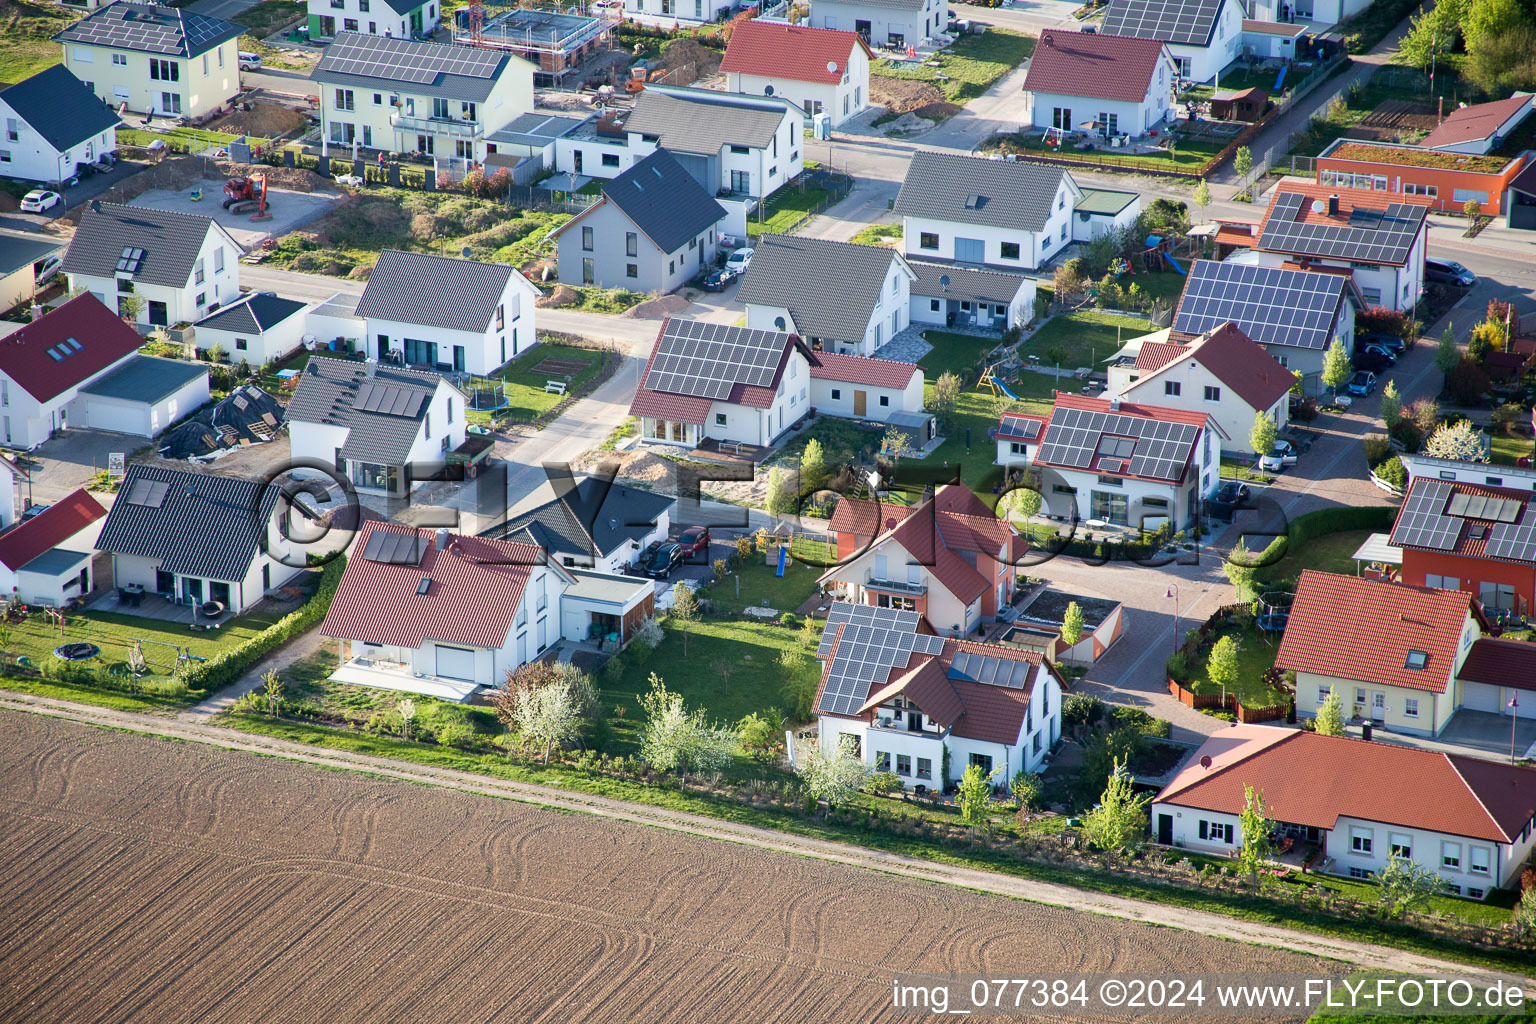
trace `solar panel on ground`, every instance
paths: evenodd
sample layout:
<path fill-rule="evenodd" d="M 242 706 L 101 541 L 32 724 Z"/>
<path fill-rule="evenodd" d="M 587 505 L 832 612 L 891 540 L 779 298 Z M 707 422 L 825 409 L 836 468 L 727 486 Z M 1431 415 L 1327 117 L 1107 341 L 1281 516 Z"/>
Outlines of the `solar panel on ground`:
<path fill-rule="evenodd" d="M 856 713 L 867 697 L 871 684 L 884 685 L 894 669 L 907 669 L 914 654 L 937 655 L 943 651 L 943 638 L 916 632 L 921 616 L 915 612 L 836 602 L 831 606 L 818 651 L 820 657 L 833 656 L 818 709 L 824 713 L 850 715 Z M 843 626 L 841 640 L 834 646 L 838 625 Z"/>

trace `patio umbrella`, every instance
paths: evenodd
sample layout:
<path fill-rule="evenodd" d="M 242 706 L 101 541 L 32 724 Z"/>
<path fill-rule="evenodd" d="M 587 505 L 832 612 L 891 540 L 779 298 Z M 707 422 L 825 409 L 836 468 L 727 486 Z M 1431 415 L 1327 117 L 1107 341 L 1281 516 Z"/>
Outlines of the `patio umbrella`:
<path fill-rule="evenodd" d="M 1091 131 L 1097 130 L 1100 126 L 1100 122 L 1096 120 L 1091 120 L 1083 122 L 1079 126 L 1080 130 Z"/>

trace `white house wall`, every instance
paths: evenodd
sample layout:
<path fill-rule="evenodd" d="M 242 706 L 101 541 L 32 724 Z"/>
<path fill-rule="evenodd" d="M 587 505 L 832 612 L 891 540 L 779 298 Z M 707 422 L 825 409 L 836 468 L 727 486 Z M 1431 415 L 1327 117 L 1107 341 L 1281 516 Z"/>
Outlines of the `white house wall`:
<path fill-rule="evenodd" d="M 983 241 L 985 265 L 1004 269 L 1034 270 L 1069 243 L 1071 236 L 1070 221 L 1071 211 L 1078 193 L 1068 177 L 1064 176 L 1042 232 L 1033 232 L 996 227 L 974 225 L 908 216 L 904 218 L 903 253 L 911 259 L 955 261 L 955 238 L 974 239 Z M 1005 242 L 1019 245 L 1019 258 L 1004 258 L 1001 248 Z M 938 235 L 934 247 L 923 247 L 924 233 Z"/>
<path fill-rule="evenodd" d="M 138 113 L 177 114 L 195 118 L 214 111 L 234 98 L 240 90 L 238 63 L 238 40 L 230 39 L 204 54 L 189 59 L 75 43 L 63 44 L 63 58 L 67 68 L 114 110 L 126 103 L 127 109 Z M 178 65 L 176 81 L 164 81 L 151 78 L 151 59 L 169 60 Z M 163 93 L 170 93 L 179 98 L 179 109 L 165 104 Z M 126 64 L 113 64 L 114 52 L 125 58 Z"/>
<path fill-rule="evenodd" d="M 1210 83 L 1216 75 L 1239 56 L 1243 37 L 1242 28 L 1243 13 L 1235 0 L 1228 0 L 1221 5 L 1210 46 L 1199 46 L 1170 43 L 1167 48 L 1176 60 L 1189 62 L 1189 71 L 1184 76 L 1198 83 Z"/>
<path fill-rule="evenodd" d="M 948 23 L 949 7 L 947 0 L 926 0 L 920 10 L 905 10 L 874 3 L 821 0 L 813 8 L 809 23 L 815 27 L 866 33 L 871 46 L 887 45 L 893 35 L 901 35 L 903 44 L 915 46 L 944 32 Z"/>
<path fill-rule="evenodd" d="M 854 45 L 844 66 L 844 73 L 838 83 L 809 82 L 781 77 L 734 72 L 727 75 L 726 90 L 751 95 L 770 95 L 789 100 L 799 105 L 811 116 L 821 113 L 830 114 L 834 126 L 858 116 L 869 104 L 869 59 L 863 47 Z"/>
<path fill-rule="evenodd" d="M 1194 359 L 1183 358 L 1154 375 L 1149 373 L 1128 385 L 1122 395 L 1126 400 L 1142 404 L 1189 410 L 1211 416 L 1227 436 L 1219 441 L 1224 452 L 1249 455 L 1255 454 L 1249 439 L 1256 412 L 1236 391 Z M 1282 395 L 1267 411 L 1275 421 L 1278 429 L 1288 424 L 1289 406 L 1288 393 Z M 1204 396 L 1208 387 L 1218 388 L 1219 400 L 1209 402 Z M 1165 384 L 1178 383 L 1180 393 L 1176 396 L 1167 394 Z"/>
<path fill-rule="evenodd" d="M 494 317 L 483 332 L 464 331 L 374 318 L 367 320 L 368 354 L 384 362 L 387 352 L 403 359 L 405 339 L 437 343 L 437 361 L 446 364 L 454 363 L 454 346 L 464 347 L 464 371 L 479 376 L 487 376 L 536 344 L 534 300 L 537 296 L 537 290 L 514 270 L 503 293 L 501 302 L 504 312 L 504 329 L 497 330 Z"/>
<path fill-rule="evenodd" d="M 308 320 L 301 310 L 265 331 L 255 332 L 242 332 L 216 328 L 198 327 L 196 331 L 196 344 L 199 349 L 210 350 L 217 346 L 223 349 L 229 362 L 236 365 L 243 360 L 256 367 L 270 361 L 277 361 L 295 352 L 302 344 Z M 322 336 L 320 340 L 327 342 L 337 335 Z"/>
<path fill-rule="evenodd" d="M 921 374 L 914 374 L 913 381 L 904 389 L 882 388 L 821 378 L 812 378 L 810 404 L 821 414 L 846 418 L 886 422 L 894 412 L 920 412 L 923 408 L 923 379 Z M 854 397 L 858 391 L 865 394 L 865 412 L 861 415 L 855 413 Z"/>
<path fill-rule="evenodd" d="M 1088 96 L 1076 96 L 1040 91 L 1026 92 L 1030 109 L 1030 123 L 1037 128 L 1052 128 L 1056 107 L 1071 111 L 1070 123 L 1074 130 L 1081 123 L 1091 120 L 1106 122 L 1108 114 L 1115 116 L 1118 133 L 1140 136 L 1169 113 L 1173 66 L 1170 60 L 1159 61 L 1157 72 L 1153 74 L 1145 96 L 1138 102 L 1102 99 Z"/>
<path fill-rule="evenodd" d="M 14 112 L 0 94 L 0 124 L 8 133 L 0 142 L 0 176 L 36 182 L 56 183 L 69 178 L 74 172 L 77 164 L 95 162 L 105 154 L 117 152 L 116 127 L 110 128 L 65 150 L 57 150 L 40 132 Z M 18 138 L 12 140 L 9 134 L 13 129 Z M 0 300 L 0 308 L 7 308 Z"/>

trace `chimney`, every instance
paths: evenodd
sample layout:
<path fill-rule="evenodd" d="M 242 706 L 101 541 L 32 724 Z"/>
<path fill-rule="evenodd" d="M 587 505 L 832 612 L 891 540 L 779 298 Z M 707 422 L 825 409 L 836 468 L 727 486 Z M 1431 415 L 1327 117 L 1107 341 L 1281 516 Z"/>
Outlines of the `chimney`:
<path fill-rule="evenodd" d="M 1110 411 L 1117 412 L 1120 410 L 1121 404 L 1119 397 L 1112 397 L 1110 400 Z"/>
<path fill-rule="evenodd" d="M 370 378 L 375 377 L 379 365 L 377 358 L 370 358 L 365 361 L 365 375 Z"/>
<path fill-rule="evenodd" d="M 436 547 L 438 551 L 443 551 L 447 549 L 449 545 L 450 530 L 444 528 L 436 529 L 435 540 Z"/>
<path fill-rule="evenodd" d="M 615 517 L 610 517 L 608 522 L 608 526 L 610 530 L 616 530 L 618 526 L 618 519 Z"/>
<path fill-rule="evenodd" d="M 1337 217 L 1339 214 L 1339 196 L 1336 194 L 1331 194 L 1328 199 L 1327 213 L 1331 217 Z"/>

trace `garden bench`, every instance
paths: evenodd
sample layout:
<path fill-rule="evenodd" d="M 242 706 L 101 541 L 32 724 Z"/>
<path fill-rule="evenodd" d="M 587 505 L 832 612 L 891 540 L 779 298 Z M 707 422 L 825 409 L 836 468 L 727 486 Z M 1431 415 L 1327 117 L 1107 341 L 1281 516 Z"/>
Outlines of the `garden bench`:
<path fill-rule="evenodd" d="M 564 396 L 566 393 L 567 385 L 565 381 L 547 380 L 545 387 L 546 393 L 555 393 Z"/>

